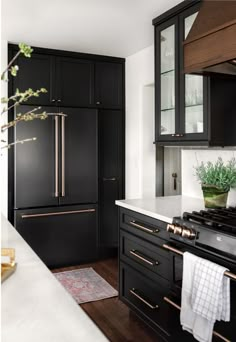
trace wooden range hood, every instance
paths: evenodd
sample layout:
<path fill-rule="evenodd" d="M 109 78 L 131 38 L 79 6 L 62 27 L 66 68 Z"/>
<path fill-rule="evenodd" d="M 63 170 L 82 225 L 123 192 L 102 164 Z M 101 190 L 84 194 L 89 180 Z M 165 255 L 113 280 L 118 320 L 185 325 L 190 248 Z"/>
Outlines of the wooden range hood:
<path fill-rule="evenodd" d="M 236 76 L 236 1 L 234 0 L 229 1 L 215 0 L 203 0 L 198 15 L 184 43 L 184 72 L 187 73 L 205 74 L 212 73 L 231 74 Z"/>

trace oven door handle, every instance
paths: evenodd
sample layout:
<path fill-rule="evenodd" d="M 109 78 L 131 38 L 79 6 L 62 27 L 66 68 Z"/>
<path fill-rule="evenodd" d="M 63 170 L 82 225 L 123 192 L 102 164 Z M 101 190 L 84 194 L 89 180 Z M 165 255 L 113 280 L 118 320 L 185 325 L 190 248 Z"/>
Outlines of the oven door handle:
<path fill-rule="evenodd" d="M 174 302 L 170 299 L 168 297 L 164 297 L 163 300 L 172 306 L 179 310 L 181 310 L 181 307 Z M 217 332 L 215 331 L 213 331 L 213 335 L 217 337 L 223 341 L 226 342 L 232 342 L 232 341 L 223 336 Z"/>
<path fill-rule="evenodd" d="M 162 247 L 166 249 L 179 255 L 182 255 L 182 257 L 184 253 L 181 251 L 167 244 L 163 244 Z M 233 273 L 228 271 L 225 271 L 224 274 L 226 276 L 235 281 L 236 281 L 236 274 Z"/>

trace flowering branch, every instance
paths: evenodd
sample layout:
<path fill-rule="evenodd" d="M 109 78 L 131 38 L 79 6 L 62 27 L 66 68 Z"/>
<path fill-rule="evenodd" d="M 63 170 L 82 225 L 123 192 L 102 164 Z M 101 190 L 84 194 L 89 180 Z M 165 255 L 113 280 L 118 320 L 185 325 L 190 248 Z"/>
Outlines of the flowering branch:
<path fill-rule="evenodd" d="M 17 140 L 14 142 L 9 144 L 2 147 L 1 148 L 1 149 L 5 149 L 6 148 L 10 149 L 11 146 L 19 144 L 24 144 L 26 142 L 34 141 L 38 139 L 35 137 L 31 138 L 29 138 L 21 140 Z M 2 141 L 3 143 L 3 140 Z"/>

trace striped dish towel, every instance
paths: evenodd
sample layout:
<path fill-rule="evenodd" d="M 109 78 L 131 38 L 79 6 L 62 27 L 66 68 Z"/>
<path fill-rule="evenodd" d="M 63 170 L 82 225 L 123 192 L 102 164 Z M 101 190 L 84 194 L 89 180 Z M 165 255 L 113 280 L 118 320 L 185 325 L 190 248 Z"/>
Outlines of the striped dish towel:
<path fill-rule="evenodd" d="M 224 273 L 227 269 L 221 266 L 207 260 L 199 258 L 195 265 L 193 275 L 193 283 L 191 301 L 193 313 L 194 312 L 212 322 L 219 320 L 230 321 L 230 279 L 224 276 Z"/>

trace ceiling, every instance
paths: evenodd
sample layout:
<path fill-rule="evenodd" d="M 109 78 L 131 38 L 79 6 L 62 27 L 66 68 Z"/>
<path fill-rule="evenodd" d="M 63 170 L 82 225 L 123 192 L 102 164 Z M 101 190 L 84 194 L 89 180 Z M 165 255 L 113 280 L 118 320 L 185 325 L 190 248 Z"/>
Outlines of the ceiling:
<path fill-rule="evenodd" d="M 37 1 L 27 0 L 2 0 L 2 39 L 7 40 L 13 43 L 24 42 L 34 46 L 46 47 L 51 48 L 113 56 L 126 57 L 135 53 L 144 48 L 153 44 L 153 34 L 152 19 L 172 7 L 181 2 L 181 0 L 41 0 Z"/>

